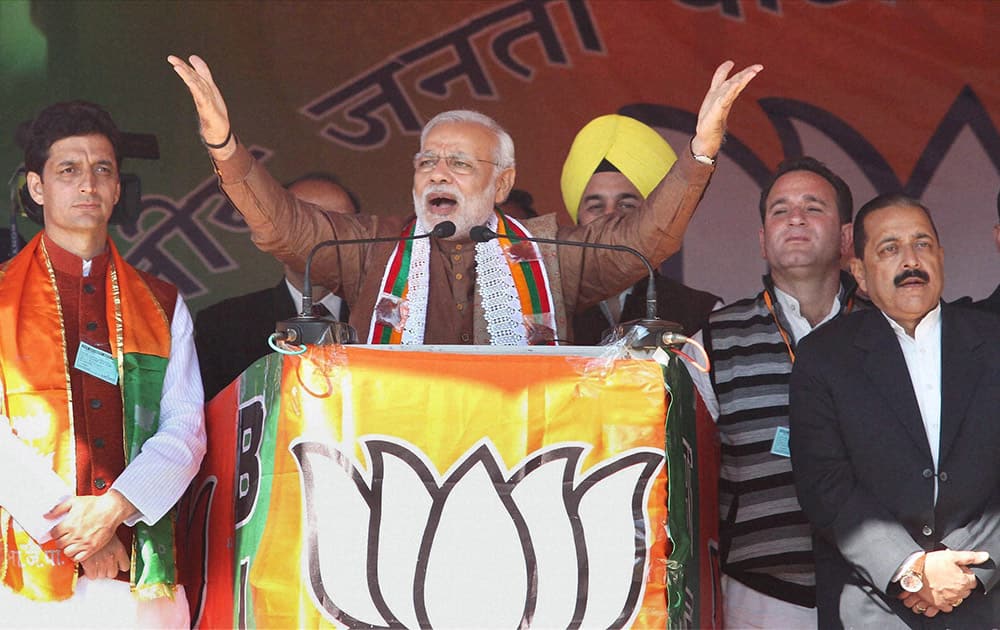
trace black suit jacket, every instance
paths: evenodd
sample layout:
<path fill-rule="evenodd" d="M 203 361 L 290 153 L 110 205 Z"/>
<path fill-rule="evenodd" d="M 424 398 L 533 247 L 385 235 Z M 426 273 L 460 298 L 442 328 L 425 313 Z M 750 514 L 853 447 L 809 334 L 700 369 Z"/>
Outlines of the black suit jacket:
<path fill-rule="evenodd" d="M 1000 315 L 1000 284 L 991 295 L 977 302 L 973 303 L 973 307 L 986 311 L 999 315 Z"/>
<path fill-rule="evenodd" d="M 654 276 L 656 284 L 658 316 L 662 319 L 680 323 L 685 334 L 692 335 L 704 326 L 710 313 L 720 298 L 712 294 L 691 288 L 657 273 Z M 574 315 L 573 321 L 574 331 L 574 344 L 579 345 L 598 345 L 610 327 L 608 320 L 598 304 Z M 646 318 L 646 289 L 648 285 L 648 279 L 643 279 L 634 286 L 632 292 L 627 296 L 623 307 L 620 322 Z"/>
<path fill-rule="evenodd" d="M 194 336 L 205 393 L 205 400 L 209 401 L 256 360 L 272 352 L 266 340 L 275 331 L 275 322 L 296 316 L 298 310 L 283 278 L 275 287 L 227 299 L 204 309 L 197 314 L 194 326 Z"/>
<path fill-rule="evenodd" d="M 934 468 L 923 424 L 901 348 L 887 320 L 879 310 L 859 311 L 830 323 L 801 340 L 790 384 L 790 420 L 792 465 L 800 503 L 816 530 L 815 546 L 819 616 L 821 628 L 910 627 L 988 628 L 1000 625 L 1000 598 L 994 588 L 1000 578 L 994 563 L 1000 558 L 1000 328 L 990 314 L 943 305 L 941 318 L 942 368 L 938 499 L 934 501 Z M 890 580 L 900 565 L 912 552 L 945 548 L 960 550 L 986 550 L 992 561 L 973 569 L 982 584 L 953 612 L 930 619 L 916 615 L 895 598 L 900 588 Z"/>

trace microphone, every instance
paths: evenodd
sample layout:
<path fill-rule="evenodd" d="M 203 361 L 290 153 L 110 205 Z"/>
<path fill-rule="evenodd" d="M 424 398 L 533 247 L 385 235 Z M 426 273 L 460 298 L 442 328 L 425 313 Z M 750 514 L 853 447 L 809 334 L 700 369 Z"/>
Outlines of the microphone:
<path fill-rule="evenodd" d="M 536 237 L 522 237 L 514 235 L 500 235 L 485 225 L 478 225 L 471 228 L 469 236 L 474 242 L 487 242 L 496 238 L 503 238 L 513 242 L 525 241 L 562 246 L 570 246 L 627 252 L 637 257 L 647 269 L 648 283 L 646 293 L 646 318 L 621 323 L 615 327 L 615 336 L 620 339 L 630 330 L 641 327 L 646 331 L 633 342 L 633 347 L 651 349 L 658 347 L 662 344 L 670 345 L 673 338 L 666 336 L 681 333 L 683 329 L 679 323 L 658 319 L 657 314 L 657 301 L 655 281 L 653 268 L 648 259 L 636 249 L 622 245 L 561 240 Z"/>
<path fill-rule="evenodd" d="M 276 331 L 268 340 L 272 348 L 276 348 L 276 343 L 294 344 L 303 346 L 310 345 L 349 344 L 358 342 L 357 331 L 346 322 L 339 322 L 330 317 L 317 317 L 312 314 L 312 291 L 311 270 L 313 259 L 318 251 L 329 246 L 371 244 L 385 242 L 395 242 L 432 238 L 446 238 L 455 234 L 457 228 L 452 221 L 444 221 L 436 225 L 429 233 L 404 237 L 395 236 L 340 240 L 333 239 L 320 242 L 311 249 L 306 260 L 300 312 L 297 317 L 276 323 Z M 292 353 L 285 350 L 278 351 Z"/>

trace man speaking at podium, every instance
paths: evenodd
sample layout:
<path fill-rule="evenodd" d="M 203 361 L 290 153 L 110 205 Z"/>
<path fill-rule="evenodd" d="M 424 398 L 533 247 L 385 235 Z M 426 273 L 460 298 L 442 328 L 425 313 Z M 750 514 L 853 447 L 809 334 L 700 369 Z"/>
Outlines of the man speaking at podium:
<path fill-rule="evenodd" d="M 646 274 L 645 266 L 636 257 L 620 252 L 524 243 L 513 246 L 505 238 L 474 244 L 469 229 L 483 224 L 498 234 L 622 245 L 636 248 L 656 266 L 680 248 L 684 231 L 709 182 L 723 138 L 727 117 L 736 98 L 763 66 L 753 65 L 727 79 L 734 63 L 726 61 L 715 72 L 699 112 L 695 136 L 668 173 L 636 211 L 584 226 L 557 226 L 553 214 L 518 222 L 494 210 L 514 186 L 515 175 L 514 145 L 510 137 L 494 120 L 476 112 L 461 110 L 440 113 L 423 127 L 419 152 L 414 157 L 413 199 L 415 216 L 328 216 L 314 211 L 283 188 L 252 156 L 231 127 L 227 107 L 206 63 L 195 55 L 185 61 L 173 55 L 167 59 L 190 90 L 199 116 L 201 136 L 217 168 L 223 190 L 243 216 L 258 247 L 301 272 L 311 248 L 322 241 L 400 236 L 400 241 L 328 248 L 316 254 L 311 278 L 343 296 L 351 310 L 350 322 L 367 343 L 526 345 L 571 341 L 571 317 L 577 311 L 618 293 Z M 446 220 L 455 224 L 456 232 L 445 239 L 405 239 L 424 235 Z"/>

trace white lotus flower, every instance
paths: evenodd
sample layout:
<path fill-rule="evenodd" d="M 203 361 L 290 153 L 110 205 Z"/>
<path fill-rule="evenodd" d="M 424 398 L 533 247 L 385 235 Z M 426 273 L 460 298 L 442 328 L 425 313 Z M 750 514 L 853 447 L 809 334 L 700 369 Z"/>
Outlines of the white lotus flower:
<path fill-rule="evenodd" d="M 645 587 L 649 527 L 644 508 L 664 454 L 651 449 L 635 449 L 594 466 L 582 479 L 578 469 L 588 447 L 573 444 L 551 447 L 533 454 L 509 473 L 488 439 L 471 448 L 443 477 L 417 448 L 391 438 L 362 440 L 371 469 L 365 471 L 348 456 L 330 445 L 306 441 L 294 442 L 290 448 L 300 468 L 306 521 L 303 559 L 313 601 L 329 620 L 345 628 L 602 628 L 627 626 L 638 610 Z"/>

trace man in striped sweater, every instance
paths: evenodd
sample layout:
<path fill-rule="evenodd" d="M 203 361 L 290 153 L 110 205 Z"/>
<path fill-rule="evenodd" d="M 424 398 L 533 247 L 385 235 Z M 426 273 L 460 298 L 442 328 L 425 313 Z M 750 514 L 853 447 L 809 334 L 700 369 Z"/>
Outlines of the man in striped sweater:
<path fill-rule="evenodd" d="M 708 408 L 717 422 L 721 438 L 720 505 L 720 536 L 725 624 L 733 628 L 807 628 L 816 626 L 814 566 L 810 528 L 795 496 L 788 445 L 788 384 L 797 342 L 816 327 L 853 308 L 855 283 L 840 267 L 841 256 L 851 247 L 852 194 L 845 182 L 817 160 L 808 157 L 784 161 L 761 193 L 759 206 L 762 222 L 759 234 L 762 255 L 770 271 L 763 278 L 764 291 L 714 312 L 701 335 L 713 365 L 709 375 L 691 371 Z"/>

